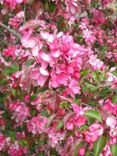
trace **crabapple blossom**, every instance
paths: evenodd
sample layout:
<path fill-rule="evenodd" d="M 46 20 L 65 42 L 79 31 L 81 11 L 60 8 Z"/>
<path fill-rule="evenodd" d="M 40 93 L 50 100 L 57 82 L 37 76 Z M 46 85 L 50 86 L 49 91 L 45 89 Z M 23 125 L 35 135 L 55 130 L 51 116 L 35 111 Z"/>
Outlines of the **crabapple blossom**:
<path fill-rule="evenodd" d="M 35 156 L 39 155 L 44 156 L 58 155 L 63 156 L 83 156 L 88 155 L 111 156 L 116 156 L 117 142 L 117 73 L 116 69 L 117 63 L 117 22 L 116 15 L 117 9 L 115 0 L 40 0 L 0 0 L 0 155 L 19 156 Z"/>
<path fill-rule="evenodd" d="M 27 127 L 28 131 L 33 133 L 34 134 L 40 134 L 44 132 L 45 132 L 45 127 L 47 123 L 47 118 L 46 117 L 38 116 L 40 115 L 33 117 L 32 119 L 27 122 Z"/>
<path fill-rule="evenodd" d="M 93 124 L 89 127 L 89 131 L 84 132 L 85 136 L 85 140 L 89 143 L 93 143 L 94 142 L 102 135 L 104 130 L 102 126 L 99 124 L 93 123 L 95 124 Z"/>

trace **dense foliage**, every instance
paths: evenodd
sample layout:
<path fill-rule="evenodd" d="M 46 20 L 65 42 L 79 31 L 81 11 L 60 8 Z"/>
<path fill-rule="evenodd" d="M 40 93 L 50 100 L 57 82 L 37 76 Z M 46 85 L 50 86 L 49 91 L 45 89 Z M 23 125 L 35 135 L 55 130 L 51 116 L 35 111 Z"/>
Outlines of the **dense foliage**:
<path fill-rule="evenodd" d="M 0 156 L 117 156 L 117 4 L 116 0 L 0 0 Z"/>

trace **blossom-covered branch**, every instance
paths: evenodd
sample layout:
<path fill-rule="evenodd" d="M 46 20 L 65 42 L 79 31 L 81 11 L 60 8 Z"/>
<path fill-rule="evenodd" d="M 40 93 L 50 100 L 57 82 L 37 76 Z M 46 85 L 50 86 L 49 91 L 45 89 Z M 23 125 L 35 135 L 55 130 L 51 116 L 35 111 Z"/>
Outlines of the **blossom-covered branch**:
<path fill-rule="evenodd" d="M 0 26 L 7 30 L 8 31 L 15 36 L 20 40 L 21 39 L 21 35 L 17 32 L 14 30 L 10 28 L 6 25 L 0 22 Z"/>

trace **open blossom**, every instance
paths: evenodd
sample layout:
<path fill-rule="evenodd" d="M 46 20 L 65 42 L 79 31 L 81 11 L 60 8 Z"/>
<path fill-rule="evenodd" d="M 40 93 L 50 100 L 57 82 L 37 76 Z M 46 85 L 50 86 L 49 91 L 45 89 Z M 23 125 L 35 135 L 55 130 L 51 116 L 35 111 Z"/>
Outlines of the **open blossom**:
<path fill-rule="evenodd" d="M 70 116 L 70 120 L 69 118 L 66 124 L 66 128 L 69 130 L 73 130 L 75 128 L 73 127 L 78 127 L 79 128 L 86 123 L 86 118 L 83 116 L 84 112 L 82 108 L 75 104 L 72 104 L 73 111 L 75 112 L 75 115 L 71 117 Z"/>
<path fill-rule="evenodd" d="M 7 47 L 8 48 L 3 51 L 3 55 L 7 57 L 12 57 L 14 60 L 16 57 L 16 52 L 15 54 L 16 46 L 12 45 L 11 45 Z"/>
<path fill-rule="evenodd" d="M 112 156 L 111 149 L 110 151 L 110 146 L 108 145 L 106 145 L 103 150 L 103 152 L 99 155 L 102 156 Z"/>
<path fill-rule="evenodd" d="M 113 115 L 117 115 L 117 105 L 112 103 L 113 102 L 109 99 L 108 98 L 105 102 L 104 106 L 103 107 L 106 111 L 113 114 Z"/>
<path fill-rule="evenodd" d="M 73 14 L 77 13 L 78 7 L 77 0 L 65 0 L 66 7 L 66 11 L 71 14 Z"/>
<path fill-rule="evenodd" d="M 37 82 L 37 85 L 41 86 L 45 86 L 44 85 L 46 82 L 48 78 L 49 74 L 48 70 L 41 67 L 39 68 L 34 68 L 31 70 L 30 77 L 31 79 Z"/>
<path fill-rule="evenodd" d="M 75 112 L 78 117 L 83 115 L 84 114 L 84 110 L 82 109 L 83 108 L 75 104 L 72 104 L 73 111 Z"/>
<path fill-rule="evenodd" d="M 43 117 L 39 115 L 32 118 L 32 119 L 27 122 L 27 126 L 28 132 L 30 132 L 34 134 L 40 134 L 44 132 L 45 132 L 45 127 L 47 123 L 47 118 L 45 117 Z"/>
<path fill-rule="evenodd" d="M 27 149 L 20 147 L 21 146 L 16 143 L 15 143 L 13 144 L 12 144 L 8 150 L 8 152 L 9 156 L 17 156 L 15 155 L 19 156 L 22 156 L 26 154 L 27 154 Z"/>
<path fill-rule="evenodd" d="M 85 156 L 85 150 L 87 150 L 83 147 L 81 147 L 78 151 L 79 156 Z"/>
<path fill-rule="evenodd" d="M 85 136 L 85 140 L 89 143 L 92 143 L 96 141 L 103 133 L 104 129 L 100 124 L 95 123 L 93 124 L 89 127 L 89 130 L 84 132 Z"/>
<path fill-rule="evenodd" d="M 21 23 L 23 22 L 24 16 L 24 11 L 21 11 L 12 18 L 10 18 L 9 23 L 9 25 L 13 26 L 14 28 L 18 28 Z"/>
<path fill-rule="evenodd" d="M 86 29 L 84 30 L 83 31 L 83 38 L 85 39 L 86 43 L 91 44 L 89 43 L 94 43 L 96 39 L 95 36 L 92 31 L 91 31 L 87 29 Z"/>
<path fill-rule="evenodd" d="M 0 7 L 1 11 L 0 18 L 0 102 L 0 155 L 19 156 L 32 156 L 43 155 L 48 156 L 52 155 L 71 156 L 75 154 L 79 156 L 91 155 L 95 155 L 94 143 L 100 144 L 100 139 L 106 135 L 105 139 L 105 147 L 100 151 L 99 156 L 112 156 L 112 152 L 110 146 L 117 144 L 117 107 L 116 100 L 117 78 L 116 66 L 117 60 L 117 32 L 116 5 L 115 0 L 29 0 L 0 0 Z"/>
<path fill-rule="evenodd" d="M 75 119 L 73 120 L 74 124 L 75 125 L 79 128 L 84 125 L 85 125 L 86 121 L 86 118 L 82 116 L 78 117 L 77 116 L 73 118 Z"/>
<path fill-rule="evenodd" d="M 91 65 L 94 71 L 95 70 L 99 70 L 97 69 L 102 70 L 105 68 L 104 63 L 100 60 L 94 55 L 91 55 L 89 61 L 89 62 Z"/>
<path fill-rule="evenodd" d="M 39 38 L 34 37 L 30 37 L 30 34 L 27 34 L 23 36 L 21 40 L 23 47 L 27 48 L 31 48 L 32 55 L 34 56 L 38 56 L 39 54 L 40 49 L 41 51 L 42 45 L 42 44 Z"/>
<path fill-rule="evenodd" d="M 21 4 L 22 2 L 26 2 L 26 0 L 4 0 L 4 1 L 11 9 L 15 9 L 15 8 L 17 4 Z"/>
<path fill-rule="evenodd" d="M 25 120 L 26 119 L 30 116 L 29 109 L 26 105 L 25 103 L 19 102 L 13 102 L 15 103 L 11 103 L 9 106 L 9 109 L 12 113 L 12 118 L 15 119 L 16 122 L 24 122 Z"/>
<path fill-rule="evenodd" d="M 101 13 L 103 12 L 96 9 L 93 9 L 92 11 L 93 15 L 93 19 L 92 20 L 95 24 L 100 25 L 100 24 L 104 24 L 106 20 L 103 13 Z"/>
<path fill-rule="evenodd" d="M 42 106 L 41 105 L 42 101 L 41 96 L 38 96 L 38 97 L 34 99 L 31 103 L 32 107 L 33 106 L 38 110 L 40 110 Z"/>
<path fill-rule="evenodd" d="M 53 130 L 48 130 L 49 144 L 51 144 L 52 147 L 55 147 L 59 142 L 60 141 L 64 140 L 65 134 L 65 132 L 62 132 L 62 133 L 55 131 L 57 130 L 51 129 Z"/>
<path fill-rule="evenodd" d="M 112 128 L 114 128 L 117 124 L 117 122 L 116 118 L 109 116 L 106 120 L 106 125 Z"/>
<path fill-rule="evenodd" d="M 74 126 L 73 119 L 69 119 L 69 120 L 66 124 L 66 126 L 67 130 L 73 130 L 74 128 Z"/>

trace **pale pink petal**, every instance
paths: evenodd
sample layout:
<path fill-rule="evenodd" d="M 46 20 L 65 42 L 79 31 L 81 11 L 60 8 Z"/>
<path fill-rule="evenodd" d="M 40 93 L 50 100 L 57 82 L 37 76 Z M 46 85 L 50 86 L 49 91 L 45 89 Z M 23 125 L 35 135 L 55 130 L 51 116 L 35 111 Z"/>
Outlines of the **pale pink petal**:
<path fill-rule="evenodd" d="M 49 74 L 47 70 L 41 67 L 40 68 L 40 73 L 45 76 L 48 76 Z"/>

